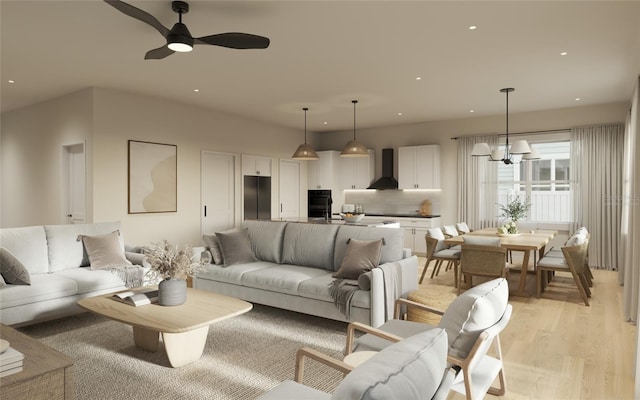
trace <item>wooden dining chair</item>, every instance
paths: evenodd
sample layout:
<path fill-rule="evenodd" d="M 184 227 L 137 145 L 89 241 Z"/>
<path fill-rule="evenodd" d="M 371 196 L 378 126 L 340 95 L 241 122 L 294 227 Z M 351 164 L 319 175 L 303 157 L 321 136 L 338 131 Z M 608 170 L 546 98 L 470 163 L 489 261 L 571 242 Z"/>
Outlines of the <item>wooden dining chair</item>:
<path fill-rule="evenodd" d="M 509 270 L 506 260 L 506 250 L 499 245 L 473 244 L 466 242 L 461 245 L 461 252 L 458 279 L 458 293 L 461 293 L 463 278 L 469 287 L 473 287 L 472 276 L 477 276 L 497 278 L 507 278 Z"/>
<path fill-rule="evenodd" d="M 441 266 L 445 261 L 453 266 L 454 272 L 454 283 L 457 284 L 458 278 L 458 267 L 460 256 L 460 248 L 447 248 L 444 243 L 445 237 L 440 228 L 430 228 L 425 235 L 426 245 L 427 249 L 426 260 L 419 282 L 422 283 L 427 271 L 429 265 L 433 260 L 435 263 L 431 274 L 431 278 L 434 278 L 439 272 Z"/>
<path fill-rule="evenodd" d="M 583 300 L 586 306 L 590 306 L 588 298 L 592 295 L 589 286 L 589 282 L 585 274 L 585 262 L 589 241 L 586 239 L 583 243 L 570 246 L 565 246 L 561 248 L 563 254 L 562 258 L 550 256 L 542 257 L 537 264 L 536 279 L 537 297 L 540 298 L 541 294 L 551 279 L 546 275 L 555 272 L 565 272 L 570 273 Z"/>

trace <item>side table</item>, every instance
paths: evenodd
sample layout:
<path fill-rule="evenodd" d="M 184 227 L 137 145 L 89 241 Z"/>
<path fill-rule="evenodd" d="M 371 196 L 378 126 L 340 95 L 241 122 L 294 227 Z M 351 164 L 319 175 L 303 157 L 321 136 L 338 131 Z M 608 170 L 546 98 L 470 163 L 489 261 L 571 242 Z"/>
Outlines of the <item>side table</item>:
<path fill-rule="evenodd" d="M 440 310 L 445 311 L 457 296 L 455 292 L 455 288 L 449 286 L 429 285 L 430 286 L 418 289 L 409 293 L 407 297 L 408 300 L 423 304 Z M 407 307 L 407 320 L 424 323 L 435 326 L 439 323 L 442 316 L 419 309 L 415 307 Z"/>
<path fill-rule="evenodd" d="M 23 363 L 23 371 L 0 378 L 0 390 L 2 399 L 23 400 L 46 400 L 61 399 L 74 400 L 73 379 L 73 367 L 74 361 L 69 357 L 5 325 L 0 324 L 0 337 L 10 342 L 10 346 L 25 355 Z"/>

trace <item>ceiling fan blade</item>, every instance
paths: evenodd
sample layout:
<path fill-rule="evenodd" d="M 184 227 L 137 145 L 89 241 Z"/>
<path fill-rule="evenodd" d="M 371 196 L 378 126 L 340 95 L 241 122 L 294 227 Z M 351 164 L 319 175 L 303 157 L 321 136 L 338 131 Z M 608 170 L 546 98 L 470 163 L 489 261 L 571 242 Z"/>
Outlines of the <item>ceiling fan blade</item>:
<path fill-rule="evenodd" d="M 224 33 L 207 36 L 194 39 L 194 44 L 205 44 L 214 45 L 236 49 L 264 49 L 268 47 L 270 43 L 270 39 L 266 37 L 244 33 L 232 32 L 228 33 Z"/>
<path fill-rule="evenodd" d="M 144 11 L 122 1 L 118 0 L 103 0 L 107 3 L 126 15 L 139 20 L 151 26 L 161 33 L 165 39 L 169 32 L 169 29 L 164 26 L 154 17 L 150 14 Z"/>
<path fill-rule="evenodd" d="M 166 58 L 166 57 L 175 53 L 173 50 L 169 49 L 167 45 L 162 46 L 162 47 L 148 51 L 145 55 L 145 60 L 152 59 L 161 59 Z"/>

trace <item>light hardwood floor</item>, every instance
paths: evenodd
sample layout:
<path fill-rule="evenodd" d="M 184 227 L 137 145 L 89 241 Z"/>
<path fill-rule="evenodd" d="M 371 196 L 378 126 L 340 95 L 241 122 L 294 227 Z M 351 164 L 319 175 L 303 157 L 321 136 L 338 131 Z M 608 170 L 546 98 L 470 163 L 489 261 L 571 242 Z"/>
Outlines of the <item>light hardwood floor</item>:
<path fill-rule="evenodd" d="M 633 399 L 634 380 L 633 367 L 636 327 L 624 321 L 621 312 L 622 287 L 617 284 L 617 272 L 594 270 L 594 281 L 590 307 L 585 306 L 569 276 L 557 275 L 552 284 L 538 300 L 535 295 L 535 275 L 529 274 L 527 278 L 527 290 L 532 296 L 528 298 L 511 296 L 510 301 L 513 307 L 513 313 L 510 323 L 501 335 L 501 340 L 507 383 L 507 394 L 499 398 L 488 394 L 487 399 L 495 399 L 586 400 Z M 421 287 L 431 287 L 441 290 L 453 290 L 453 271 L 445 271 L 443 267 L 438 277 L 429 279 L 433 265 L 430 265 Z M 464 399 L 461 395 L 452 392 L 447 399 L 453 400 Z M 510 274 L 510 284 L 516 284 L 519 272 Z M 425 258 L 419 258 L 421 275 Z"/>

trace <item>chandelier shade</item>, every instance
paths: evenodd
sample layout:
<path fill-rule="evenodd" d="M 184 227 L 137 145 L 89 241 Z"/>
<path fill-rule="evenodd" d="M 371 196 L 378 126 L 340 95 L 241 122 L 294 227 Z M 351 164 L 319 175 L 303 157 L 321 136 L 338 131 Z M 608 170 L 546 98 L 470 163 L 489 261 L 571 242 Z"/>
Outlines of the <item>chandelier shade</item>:
<path fill-rule="evenodd" d="M 353 139 L 348 142 L 347 143 L 340 154 L 341 157 L 369 157 L 369 153 L 367 148 L 356 140 L 356 108 L 357 100 L 352 100 L 353 105 L 354 109 L 354 118 Z"/>
<path fill-rule="evenodd" d="M 514 88 L 504 88 L 499 91 L 506 94 L 506 124 L 505 137 L 506 137 L 504 149 L 497 148 L 492 150 L 490 146 L 486 143 L 475 143 L 470 156 L 478 157 L 483 156 L 489 156 L 489 161 L 500 161 L 507 165 L 541 158 L 538 152 L 532 149 L 526 140 L 516 140 L 510 147 L 509 142 L 509 94 L 515 90 Z M 513 155 L 521 155 L 520 160 L 514 159 Z"/>
<path fill-rule="evenodd" d="M 304 143 L 300 145 L 294 153 L 291 159 L 302 160 L 318 160 L 319 156 L 318 155 L 311 145 L 307 144 L 307 138 L 306 140 L 307 132 L 307 111 L 310 110 L 307 107 L 303 108 L 305 117 L 304 120 Z"/>

